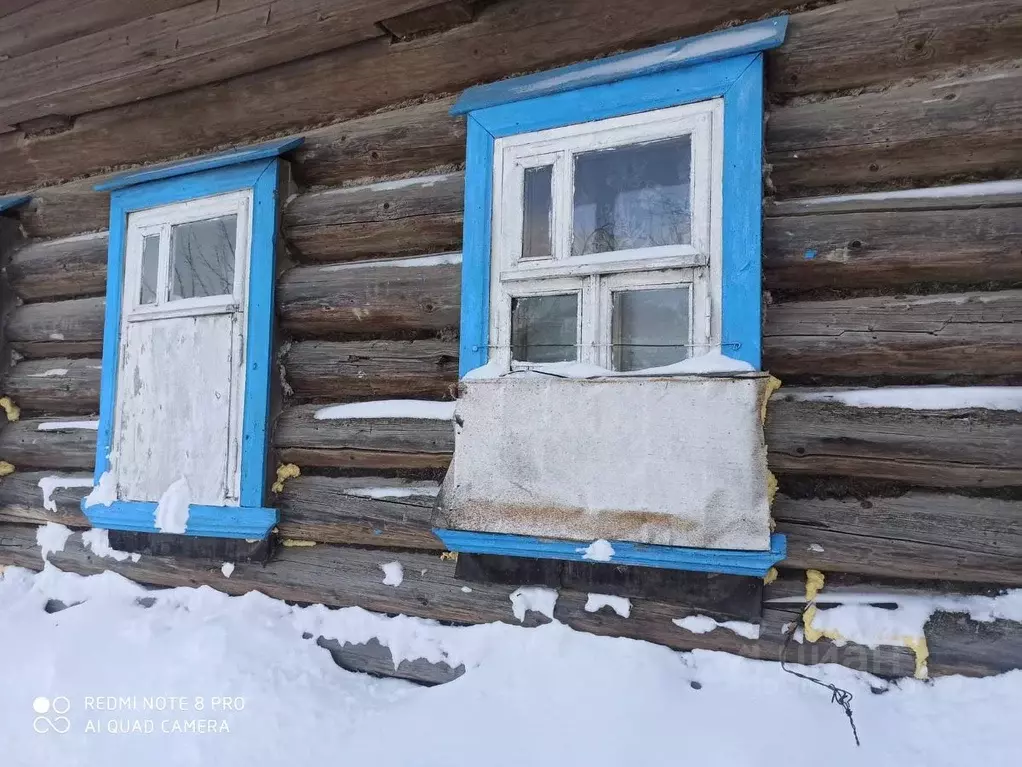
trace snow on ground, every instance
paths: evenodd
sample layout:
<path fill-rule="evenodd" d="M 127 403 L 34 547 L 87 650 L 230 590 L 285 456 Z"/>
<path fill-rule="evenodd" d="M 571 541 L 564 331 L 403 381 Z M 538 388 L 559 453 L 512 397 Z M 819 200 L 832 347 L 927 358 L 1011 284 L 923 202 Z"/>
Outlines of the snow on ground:
<path fill-rule="evenodd" d="M 522 764 L 595 767 L 629 765 L 722 767 L 813 766 L 939 767 L 977 764 L 998 767 L 1018 764 L 1017 712 L 1022 709 L 1022 671 L 987 679 L 943 678 L 927 684 L 908 679 L 895 686 L 835 665 L 801 670 L 849 689 L 862 746 L 856 749 L 844 712 L 830 702 L 830 691 L 784 673 L 779 666 L 712 652 L 679 653 L 649 643 L 577 633 L 556 622 L 536 629 L 499 624 L 457 628 L 406 617 L 388 618 L 356 609 L 295 608 L 257 593 L 232 598 L 208 588 L 147 591 L 112 573 L 83 578 L 49 568 L 40 575 L 9 567 L 0 581 L 0 738 L 3 767 L 90 767 L 277 764 L 446 767 L 472 758 L 492 767 Z M 466 666 L 465 676 L 432 689 L 340 670 L 312 638 L 320 634 L 360 643 L 375 635 L 401 657 L 423 657 Z M 43 609 L 51 598 L 72 606 L 52 614 Z M 200 735 L 194 721 L 211 721 Z M 137 726 L 152 732 L 116 733 Z"/>

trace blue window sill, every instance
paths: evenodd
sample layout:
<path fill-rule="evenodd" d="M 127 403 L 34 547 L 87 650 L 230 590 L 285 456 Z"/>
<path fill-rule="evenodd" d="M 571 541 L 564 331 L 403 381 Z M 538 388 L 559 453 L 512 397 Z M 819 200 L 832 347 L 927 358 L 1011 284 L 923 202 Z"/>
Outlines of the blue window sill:
<path fill-rule="evenodd" d="M 701 572 L 722 573 L 750 576 L 765 576 L 770 568 L 786 558 L 786 536 L 776 533 L 771 535 L 769 551 L 745 551 L 649 545 L 622 541 L 609 541 L 615 553 L 608 559 L 607 563 Z M 531 558 L 594 562 L 598 561 L 584 557 L 588 545 L 584 542 L 548 539 L 517 535 L 477 532 L 437 528 L 432 531 L 450 551 L 477 554 L 492 554 Z"/>
<path fill-rule="evenodd" d="M 266 538 L 278 520 L 278 511 L 272 508 L 191 505 L 184 535 L 221 538 L 233 538 L 253 540 Z M 162 533 L 155 526 L 156 503 L 146 502 L 115 501 L 109 505 L 86 506 L 83 498 L 82 509 L 93 527 L 117 530 L 148 533 Z"/>

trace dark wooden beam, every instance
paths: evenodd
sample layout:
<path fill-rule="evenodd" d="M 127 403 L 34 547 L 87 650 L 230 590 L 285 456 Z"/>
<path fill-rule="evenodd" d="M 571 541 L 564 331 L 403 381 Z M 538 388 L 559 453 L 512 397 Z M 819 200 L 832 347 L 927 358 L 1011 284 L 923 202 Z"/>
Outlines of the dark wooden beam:
<path fill-rule="evenodd" d="M 98 412 L 101 364 L 101 359 L 79 359 L 51 358 L 39 360 L 23 360 L 11 369 L 0 387 L 6 395 L 11 397 L 25 414 L 40 413 L 59 415 L 77 415 L 90 414 Z"/>

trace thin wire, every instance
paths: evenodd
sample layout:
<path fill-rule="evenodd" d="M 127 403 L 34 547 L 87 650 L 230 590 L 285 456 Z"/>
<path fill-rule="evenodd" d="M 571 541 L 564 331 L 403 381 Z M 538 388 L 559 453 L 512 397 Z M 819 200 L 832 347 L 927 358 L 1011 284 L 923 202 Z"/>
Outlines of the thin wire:
<path fill-rule="evenodd" d="M 851 704 L 853 697 L 852 693 L 831 683 L 825 682 L 793 670 L 786 666 L 787 652 L 796 630 L 800 627 L 805 628 L 805 612 L 813 603 L 809 602 L 804 605 L 797 621 L 793 622 L 787 633 L 781 656 L 781 666 L 782 670 L 799 678 L 806 680 L 830 690 L 832 694 L 831 701 L 842 707 L 849 721 L 857 747 L 861 746 L 854 719 Z"/>
<path fill-rule="evenodd" d="M 578 343 L 574 344 L 564 343 L 549 343 L 545 344 L 527 343 L 518 345 L 532 348 L 562 348 L 566 347 L 579 348 L 583 347 L 590 348 L 604 347 L 651 348 L 716 348 L 717 346 L 735 348 L 740 348 L 741 344 L 737 342 L 724 342 L 719 344 L 704 343 L 700 344 L 681 344 L 677 343 L 665 344 L 612 343 L 596 344 Z M 507 345 L 491 344 L 484 346 L 480 346 L 477 348 L 506 348 Z"/>

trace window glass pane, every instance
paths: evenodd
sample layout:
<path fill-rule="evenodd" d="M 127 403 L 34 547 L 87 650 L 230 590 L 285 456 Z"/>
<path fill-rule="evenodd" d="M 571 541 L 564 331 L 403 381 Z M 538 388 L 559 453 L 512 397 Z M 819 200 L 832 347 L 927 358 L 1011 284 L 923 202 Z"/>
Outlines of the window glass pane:
<path fill-rule="evenodd" d="M 523 238 L 522 258 L 548 258 L 552 255 L 551 240 L 552 199 L 551 189 L 552 166 L 548 165 L 543 167 L 526 168 L 524 172 L 523 213 Z"/>
<path fill-rule="evenodd" d="M 233 293 L 237 215 L 229 215 L 213 219 L 176 225 L 172 228 L 171 245 L 171 299 L 182 299 L 229 294 Z"/>
<path fill-rule="evenodd" d="M 158 276 L 160 235 L 152 235 L 143 237 L 141 261 L 141 273 L 139 299 L 139 305 L 153 304 L 156 302 L 156 296 Z"/>
<path fill-rule="evenodd" d="M 612 306 L 612 325 L 614 370 L 631 371 L 668 365 L 681 361 L 689 356 L 690 320 L 690 291 L 688 287 L 664 288 L 614 291 Z"/>
<path fill-rule="evenodd" d="M 578 294 L 567 294 L 516 298 L 512 299 L 512 327 L 511 342 L 513 359 L 517 361 L 538 363 L 568 361 L 575 361 L 576 354 Z"/>
<path fill-rule="evenodd" d="M 691 239 L 691 204 L 690 200 L 691 142 L 689 136 L 583 153 L 575 155 L 572 256 L 638 248 L 689 243 Z"/>

